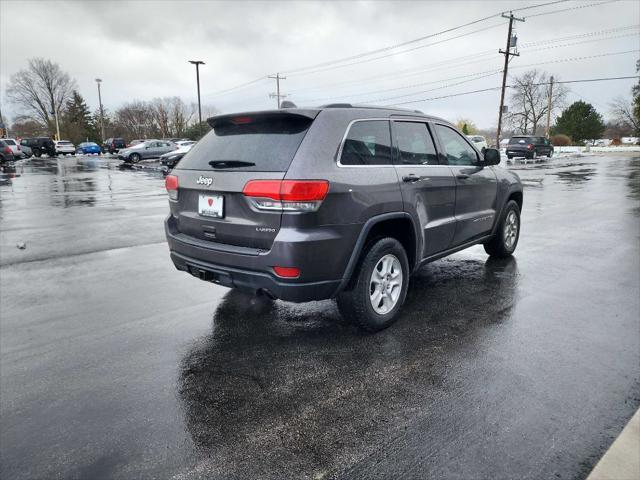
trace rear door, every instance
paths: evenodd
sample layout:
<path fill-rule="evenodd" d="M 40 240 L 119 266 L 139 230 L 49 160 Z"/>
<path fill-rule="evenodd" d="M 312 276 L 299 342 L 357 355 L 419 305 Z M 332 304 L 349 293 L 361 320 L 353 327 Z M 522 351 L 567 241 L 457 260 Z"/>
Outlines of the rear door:
<path fill-rule="evenodd" d="M 212 130 L 187 153 L 173 171 L 179 182 L 179 194 L 177 202 L 171 202 L 171 211 L 177 219 L 180 233 L 198 239 L 232 245 L 269 250 L 281 226 L 281 211 L 258 210 L 242 193 L 245 186 L 250 180 L 282 180 L 296 152 L 317 113 L 313 111 L 308 115 L 282 111 L 238 116 L 226 116 L 218 117 L 212 121 Z"/>
<path fill-rule="evenodd" d="M 468 141 L 465 137 L 448 125 L 436 124 L 435 128 L 440 146 L 439 150 L 454 175 L 456 184 L 456 194 L 455 209 L 456 227 L 452 246 L 456 246 L 487 234 L 491 231 L 496 213 L 497 179 L 495 173 L 491 167 L 485 167 L 481 166 L 478 152 Z"/>
<path fill-rule="evenodd" d="M 414 219 L 415 223 L 421 227 L 422 243 L 423 247 L 422 256 L 426 257 L 448 249 L 453 239 L 455 228 L 455 205 L 456 183 L 452 171 L 445 165 L 440 165 L 432 133 L 426 121 L 404 120 L 393 120 L 394 142 L 398 151 L 396 166 L 401 187 L 404 208 Z"/>

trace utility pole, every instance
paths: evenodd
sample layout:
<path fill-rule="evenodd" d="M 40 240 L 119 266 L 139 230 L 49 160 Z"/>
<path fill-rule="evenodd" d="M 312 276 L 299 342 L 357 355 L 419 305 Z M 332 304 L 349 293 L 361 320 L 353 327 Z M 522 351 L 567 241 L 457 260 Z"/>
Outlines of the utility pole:
<path fill-rule="evenodd" d="M 285 98 L 288 95 L 282 94 L 280 92 L 280 80 L 283 80 L 287 78 L 279 75 L 281 74 L 277 73 L 275 74 L 277 75 L 269 75 L 268 78 L 271 78 L 276 80 L 276 91 L 275 95 L 274 93 L 269 94 L 270 99 L 271 98 L 276 98 L 277 102 L 277 108 L 280 109 L 281 107 L 281 99 Z"/>
<path fill-rule="evenodd" d="M 99 99 L 100 118 L 101 128 L 101 134 L 102 140 L 104 143 L 105 138 L 104 117 L 103 105 L 101 99 L 101 85 L 102 79 L 98 78 L 95 79 L 95 80 L 97 84 Z"/>
<path fill-rule="evenodd" d="M 552 94 L 553 88 L 554 78 L 552 75 L 550 78 L 550 82 L 548 96 L 547 114 L 546 125 L 546 137 L 549 138 L 550 124 L 551 114 Z"/>
<path fill-rule="evenodd" d="M 189 63 L 196 65 L 197 88 L 198 104 L 199 124 L 200 136 L 202 136 L 202 126 L 201 103 L 200 91 L 199 70 L 199 66 L 205 64 L 205 62 L 197 60 L 190 60 Z"/>
<path fill-rule="evenodd" d="M 496 139 L 496 148 L 500 149 L 500 139 L 504 102 L 505 93 L 509 59 L 510 56 L 519 56 L 519 53 L 515 52 L 511 52 L 511 48 L 516 46 L 512 44 L 512 40 L 513 24 L 514 20 L 524 22 L 524 18 L 518 18 L 514 17 L 511 11 L 507 17 L 503 12 L 502 17 L 509 19 L 509 23 L 507 39 L 506 50 L 504 51 L 500 49 L 499 53 L 504 55 L 505 57 L 502 86 L 497 130 Z"/>

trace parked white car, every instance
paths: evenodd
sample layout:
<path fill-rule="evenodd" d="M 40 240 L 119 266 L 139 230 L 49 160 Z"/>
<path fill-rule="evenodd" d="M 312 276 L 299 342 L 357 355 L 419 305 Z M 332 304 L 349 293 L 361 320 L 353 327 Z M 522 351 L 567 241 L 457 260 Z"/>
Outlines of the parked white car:
<path fill-rule="evenodd" d="M 55 145 L 56 154 L 70 154 L 75 155 L 76 151 L 75 145 L 71 142 L 67 140 L 62 140 L 58 141 L 54 141 Z"/>
<path fill-rule="evenodd" d="M 487 147 L 488 149 L 488 145 L 485 137 L 478 135 L 467 135 L 467 137 L 482 153 Z"/>

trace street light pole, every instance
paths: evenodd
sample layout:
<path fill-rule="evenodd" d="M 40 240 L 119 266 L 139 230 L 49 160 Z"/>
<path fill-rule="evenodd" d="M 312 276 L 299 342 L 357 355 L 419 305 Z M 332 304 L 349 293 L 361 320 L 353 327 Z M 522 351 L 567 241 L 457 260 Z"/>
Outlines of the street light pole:
<path fill-rule="evenodd" d="M 101 99 L 101 84 L 102 80 L 100 78 L 96 78 L 95 80 L 97 84 L 98 90 L 99 100 L 100 118 L 102 143 L 105 139 L 104 118 L 103 105 Z"/>
<path fill-rule="evenodd" d="M 199 124 L 200 134 L 202 137 L 202 126 L 201 103 L 200 91 L 199 70 L 199 66 L 205 64 L 205 62 L 197 60 L 190 60 L 189 63 L 194 64 L 196 67 L 197 86 L 198 104 Z"/>
<path fill-rule="evenodd" d="M 57 141 L 60 141 L 60 133 L 58 115 L 58 111 L 54 104 L 52 112 L 52 114 L 54 114 L 56 125 L 56 131 Z"/>

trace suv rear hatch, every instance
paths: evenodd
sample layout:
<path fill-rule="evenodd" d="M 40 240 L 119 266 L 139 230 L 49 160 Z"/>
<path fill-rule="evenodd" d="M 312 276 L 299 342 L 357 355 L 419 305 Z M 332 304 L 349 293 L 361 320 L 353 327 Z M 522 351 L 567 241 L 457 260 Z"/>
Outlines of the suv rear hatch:
<path fill-rule="evenodd" d="M 270 250 L 281 224 L 282 210 L 259 210 L 242 192 L 250 180 L 282 180 L 307 132 L 318 113 L 318 110 L 284 110 L 219 116 L 209 119 L 212 130 L 185 155 L 172 173 L 178 180 L 177 200 L 170 202 L 179 233 L 196 239 L 237 246 L 263 250 Z"/>

